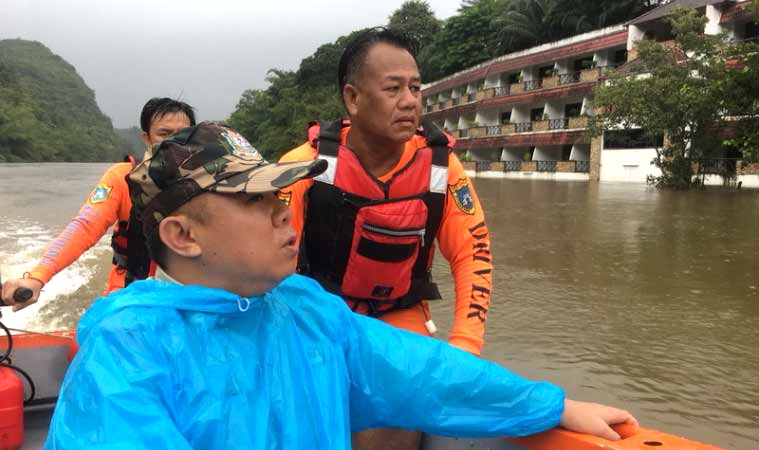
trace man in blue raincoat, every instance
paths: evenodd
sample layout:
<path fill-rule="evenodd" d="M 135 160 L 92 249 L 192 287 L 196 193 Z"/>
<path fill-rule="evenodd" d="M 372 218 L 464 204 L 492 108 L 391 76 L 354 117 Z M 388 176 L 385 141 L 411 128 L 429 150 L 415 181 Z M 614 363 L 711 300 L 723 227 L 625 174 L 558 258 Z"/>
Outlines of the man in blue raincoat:
<path fill-rule="evenodd" d="M 232 129 L 204 122 L 164 141 L 128 176 L 134 206 L 139 209 L 150 251 L 159 268 L 154 279 L 134 282 L 129 287 L 96 301 L 81 319 L 78 331 L 80 349 L 63 382 L 46 445 L 47 449 L 98 448 L 193 449 L 308 449 L 341 450 L 351 448 L 350 432 L 373 427 L 398 427 L 451 436 L 478 437 L 533 434 L 559 425 L 612 439 L 619 438 L 607 424 L 637 422 L 629 413 L 614 408 L 568 400 L 560 388 L 547 382 L 532 382 L 439 341 L 394 328 L 374 319 L 352 313 L 341 299 L 324 291 L 315 281 L 293 274 L 297 253 L 288 207 L 277 199 L 277 190 L 299 180 L 317 175 L 326 168 L 322 160 L 269 165 L 249 143 Z"/>

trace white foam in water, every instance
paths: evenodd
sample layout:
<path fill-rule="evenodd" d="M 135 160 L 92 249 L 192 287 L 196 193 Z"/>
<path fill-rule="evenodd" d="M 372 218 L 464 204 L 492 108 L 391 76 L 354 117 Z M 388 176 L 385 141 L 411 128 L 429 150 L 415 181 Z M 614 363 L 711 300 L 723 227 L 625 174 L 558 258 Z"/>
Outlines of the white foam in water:
<path fill-rule="evenodd" d="M 1 228 L 6 230 L 0 234 L 0 271 L 3 280 L 20 277 L 24 273 L 29 271 L 37 264 L 44 249 L 55 237 L 53 233 L 37 224 L 25 223 L 21 221 L 12 221 L 2 224 Z M 90 261 L 97 258 L 92 251 L 88 251 L 68 267 L 54 276 L 52 280 L 45 285 L 37 302 L 15 313 L 8 308 L 4 308 L 2 321 L 8 327 L 21 329 L 32 328 L 38 330 L 57 328 L 56 322 L 38 324 L 36 318 L 37 314 L 50 300 L 60 296 L 72 294 L 92 280 L 94 272 Z M 92 248 L 99 251 L 108 247 L 108 234 Z"/>

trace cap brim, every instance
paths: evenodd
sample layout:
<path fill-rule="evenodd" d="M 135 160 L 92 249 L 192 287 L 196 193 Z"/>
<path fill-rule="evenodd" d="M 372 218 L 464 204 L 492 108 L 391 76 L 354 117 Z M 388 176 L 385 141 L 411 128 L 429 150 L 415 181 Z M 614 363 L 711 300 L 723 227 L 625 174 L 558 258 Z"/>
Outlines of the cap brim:
<path fill-rule="evenodd" d="M 237 193 L 241 192 L 254 193 L 262 193 L 276 191 L 303 179 L 313 178 L 324 172 L 328 165 L 326 161 L 318 159 L 313 161 L 274 163 L 257 166 L 249 171 L 241 172 L 221 180 L 217 183 L 204 189 L 208 191 L 223 193 Z"/>

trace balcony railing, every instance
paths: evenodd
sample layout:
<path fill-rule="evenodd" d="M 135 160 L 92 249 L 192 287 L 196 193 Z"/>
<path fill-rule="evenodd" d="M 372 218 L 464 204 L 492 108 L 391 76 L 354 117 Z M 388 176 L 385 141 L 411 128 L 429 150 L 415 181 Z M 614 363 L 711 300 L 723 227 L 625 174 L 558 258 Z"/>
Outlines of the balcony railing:
<path fill-rule="evenodd" d="M 549 119 L 549 130 L 555 130 L 566 129 L 568 126 L 568 119 L 566 118 L 557 118 L 553 119 Z"/>
<path fill-rule="evenodd" d="M 710 174 L 726 176 L 734 175 L 737 170 L 737 163 L 740 159 L 730 158 L 710 158 L 708 159 L 694 159 L 693 162 L 698 164 L 698 173 L 708 175 Z"/>
<path fill-rule="evenodd" d="M 575 172 L 578 173 L 589 173 L 590 171 L 590 161 L 575 161 Z"/>
<path fill-rule="evenodd" d="M 486 136 L 498 136 L 503 134 L 502 128 L 499 124 L 494 126 L 487 126 L 486 131 Z"/>
<path fill-rule="evenodd" d="M 532 122 L 520 122 L 514 124 L 516 133 L 523 133 L 532 131 Z"/>
<path fill-rule="evenodd" d="M 491 161 L 487 160 L 482 160 L 484 161 L 475 161 L 475 171 L 478 172 L 488 171 L 491 170 Z"/>
<path fill-rule="evenodd" d="M 542 80 L 539 79 L 537 80 L 524 81 L 524 87 L 525 91 L 529 91 L 539 89 L 542 87 Z"/>
<path fill-rule="evenodd" d="M 460 138 L 468 138 L 469 136 L 469 130 L 467 129 L 459 129 L 458 132 L 459 135 L 457 136 Z"/>
<path fill-rule="evenodd" d="M 434 107 L 434 105 L 426 105 L 425 108 L 425 112 L 427 112 L 428 113 L 433 111 Z"/>
<path fill-rule="evenodd" d="M 445 103 L 444 101 L 442 102 L 438 102 L 437 106 L 439 107 L 436 109 L 440 110 L 445 109 Z"/>
<path fill-rule="evenodd" d="M 589 119 L 587 116 L 577 116 L 568 118 L 567 128 L 572 129 L 583 129 L 588 127 Z"/>
<path fill-rule="evenodd" d="M 460 104 L 460 97 L 458 97 L 451 100 L 451 106 L 456 106 Z"/>
<path fill-rule="evenodd" d="M 562 74 L 560 75 L 560 79 L 559 84 L 562 85 L 570 84 L 579 82 L 580 77 L 580 73 L 578 72 L 569 72 L 571 73 Z"/>
<path fill-rule="evenodd" d="M 466 95 L 467 103 L 470 103 L 476 101 L 476 93 L 470 93 Z"/>
<path fill-rule="evenodd" d="M 503 171 L 506 172 L 512 172 L 517 171 L 515 172 L 521 171 L 522 163 L 522 161 L 516 160 L 514 161 L 504 161 Z"/>
<path fill-rule="evenodd" d="M 499 86 L 495 88 L 494 93 L 494 97 L 499 97 L 506 96 L 510 94 L 510 86 L 506 85 L 507 86 Z"/>
<path fill-rule="evenodd" d="M 536 161 L 537 165 L 537 171 L 540 172 L 556 172 L 557 165 L 557 161 Z"/>

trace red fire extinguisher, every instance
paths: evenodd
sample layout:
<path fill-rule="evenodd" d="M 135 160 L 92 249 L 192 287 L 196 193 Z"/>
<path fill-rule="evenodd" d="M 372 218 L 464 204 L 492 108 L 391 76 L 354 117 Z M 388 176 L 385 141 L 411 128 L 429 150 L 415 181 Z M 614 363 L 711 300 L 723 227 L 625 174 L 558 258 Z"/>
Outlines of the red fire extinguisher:
<path fill-rule="evenodd" d="M 10 363 L 10 356 L 13 344 L 11 332 L 0 321 L 0 327 L 7 335 L 7 348 L 0 355 L 0 450 L 19 450 L 23 444 L 24 438 L 23 412 L 24 402 L 24 386 L 16 371 Z M 23 302 L 29 300 L 33 294 L 27 289 L 18 289 L 14 294 L 14 300 Z M 0 306 L 4 306 L 1 299 Z"/>
<path fill-rule="evenodd" d="M 23 384 L 13 369 L 4 366 L 0 366 L 0 450 L 16 450 L 20 449 L 24 441 L 23 410 L 24 393 Z"/>

